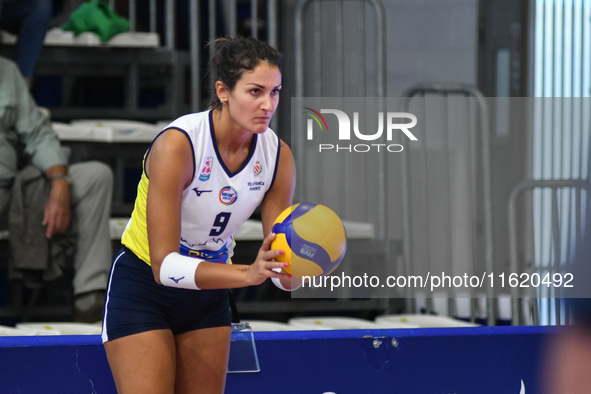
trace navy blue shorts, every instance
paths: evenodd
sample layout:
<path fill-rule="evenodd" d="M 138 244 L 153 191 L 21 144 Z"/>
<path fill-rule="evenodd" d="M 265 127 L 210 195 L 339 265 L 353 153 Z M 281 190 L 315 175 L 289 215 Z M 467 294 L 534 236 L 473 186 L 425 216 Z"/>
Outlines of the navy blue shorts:
<path fill-rule="evenodd" d="M 151 267 L 135 256 L 122 250 L 115 259 L 112 266 L 107 289 L 102 330 L 102 337 L 103 343 L 110 340 L 147 331 L 162 329 L 170 329 L 174 335 L 180 334 L 194 330 L 231 325 L 231 312 L 228 293 L 228 289 L 200 290 L 180 289 L 157 284 L 154 279 Z"/>

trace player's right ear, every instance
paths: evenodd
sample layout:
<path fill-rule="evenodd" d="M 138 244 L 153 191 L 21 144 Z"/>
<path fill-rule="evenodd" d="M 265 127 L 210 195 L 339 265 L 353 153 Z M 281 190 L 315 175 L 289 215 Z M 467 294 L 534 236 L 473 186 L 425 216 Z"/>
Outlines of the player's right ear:
<path fill-rule="evenodd" d="M 217 81 L 215 84 L 216 93 L 218 98 L 222 103 L 227 101 L 230 92 L 226 85 L 221 81 Z"/>

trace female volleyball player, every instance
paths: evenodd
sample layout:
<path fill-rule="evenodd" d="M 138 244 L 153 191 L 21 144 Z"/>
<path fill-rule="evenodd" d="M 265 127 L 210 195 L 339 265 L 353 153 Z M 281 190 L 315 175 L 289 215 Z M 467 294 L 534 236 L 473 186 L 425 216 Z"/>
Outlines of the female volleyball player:
<path fill-rule="evenodd" d="M 184 116 L 172 122 L 153 142 L 144 159 L 144 166 L 133 213 L 122 239 L 124 249 L 114 260 L 107 291 L 102 336 L 108 359 L 119 393 L 223 393 L 229 352 L 231 313 L 226 289 L 257 285 L 270 278 L 280 287 L 290 289 L 290 276 L 276 272 L 285 265 L 273 260 L 284 252 L 269 250 L 274 235 L 269 233 L 275 218 L 292 203 L 295 180 L 292 152 L 268 126 L 279 100 L 281 85 L 280 54 L 265 43 L 252 38 L 227 38 L 214 41 L 216 50 L 209 66 L 216 80 L 210 110 Z M 249 266 L 228 264 L 234 247 L 232 236 L 262 202 L 264 240 L 254 263 Z"/>

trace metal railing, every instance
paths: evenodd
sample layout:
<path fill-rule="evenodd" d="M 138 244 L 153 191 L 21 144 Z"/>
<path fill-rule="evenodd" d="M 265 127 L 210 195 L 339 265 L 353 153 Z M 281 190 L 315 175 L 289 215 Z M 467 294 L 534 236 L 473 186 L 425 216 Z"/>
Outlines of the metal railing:
<path fill-rule="evenodd" d="M 580 245 L 584 223 L 582 214 L 584 207 L 588 209 L 591 196 L 591 183 L 578 179 L 563 179 L 561 180 L 526 180 L 517 185 L 511 193 L 509 204 L 510 271 L 516 273 L 526 272 L 530 275 L 534 273 L 551 274 L 560 273 L 565 264 L 569 263 L 572 245 Z M 520 287 L 512 287 L 512 321 L 515 326 L 530 322 L 536 325 L 540 324 L 540 316 L 544 314 L 547 320 L 554 315 L 556 324 L 568 323 L 568 313 L 561 313 L 562 300 L 559 293 L 542 293 L 543 287 L 531 287 L 526 293 L 520 292 Z M 519 215 L 524 213 L 518 206 L 521 196 L 528 191 L 530 196 L 526 203 L 526 210 L 523 218 L 529 225 L 519 227 Z M 543 247 L 550 251 L 546 260 L 538 247 Z M 540 310 L 540 299 L 547 299 L 544 312 Z M 529 304 L 529 311 L 523 311 L 523 297 Z M 583 190 L 586 194 L 586 199 L 583 199 Z M 570 221 L 574 218 L 574 226 Z M 531 233 L 537 232 L 537 236 Z"/>
<path fill-rule="evenodd" d="M 345 97 L 345 93 L 354 86 L 356 97 L 386 97 L 386 38 L 385 13 L 382 3 L 378 0 L 299 0 L 296 6 L 295 20 L 295 97 Z M 378 203 L 376 234 L 378 239 L 386 239 L 386 163 L 384 155 L 377 155 L 375 163 L 368 163 L 365 157 L 356 161 L 359 168 L 366 169 L 375 166 L 378 181 L 375 187 Z M 296 163 L 302 167 L 306 162 L 303 133 L 292 133 L 292 142 Z M 296 200 L 305 202 L 319 197 L 310 195 L 309 188 L 302 186 L 296 192 Z M 354 45 L 345 46 L 345 18 L 348 22 L 346 30 L 355 32 L 358 42 Z M 347 68 L 355 63 L 357 80 L 349 81 L 345 76 L 353 72 Z M 371 41 L 376 44 L 373 53 L 367 54 L 366 41 Z M 335 205 L 345 207 L 347 195 L 343 193 L 339 201 L 334 201 Z M 375 29 L 367 29 L 372 23 L 366 23 L 366 18 L 373 18 Z M 350 175 L 340 171 L 341 185 L 347 184 L 343 178 Z M 346 47 L 359 49 L 353 54 L 346 54 Z M 324 40 L 322 35 L 331 33 L 332 40 Z M 375 63 L 375 68 L 371 68 L 368 60 L 369 56 Z M 375 91 L 370 93 L 369 89 L 375 80 Z M 314 177 L 314 182 L 325 182 L 322 178 Z M 332 69 L 328 74 L 323 70 L 327 65 Z M 373 11 L 374 15 L 368 15 L 366 8 Z M 346 4 L 357 9 L 345 8 Z"/>
<path fill-rule="evenodd" d="M 238 30 L 237 7 L 237 0 L 228 0 L 224 2 L 217 0 L 189 0 L 189 33 L 191 92 L 191 110 L 195 112 L 202 110 L 203 94 L 202 82 L 206 72 L 202 66 L 202 50 L 206 42 L 210 42 L 218 37 L 217 16 L 221 13 L 225 15 L 224 35 L 236 35 Z M 265 13 L 265 21 L 267 41 L 271 46 L 276 47 L 278 43 L 277 0 L 250 0 L 251 16 L 251 27 L 250 32 L 253 37 L 260 38 L 258 21 Z M 175 0 L 164 0 L 164 48 L 171 50 L 177 49 L 176 34 L 177 24 Z M 156 0 L 150 0 L 148 5 L 149 15 L 149 32 L 157 32 L 158 9 Z M 129 13 L 130 29 L 133 33 L 137 28 L 137 13 L 138 9 L 136 0 L 127 0 Z M 207 37 L 201 37 L 200 27 L 203 22 L 207 22 Z M 202 15 L 202 6 L 207 2 L 207 15 Z M 115 7 L 115 0 L 109 0 L 110 7 Z M 261 12 L 261 7 L 266 7 L 265 12 Z M 210 47 L 210 57 L 214 48 Z"/>
<path fill-rule="evenodd" d="M 295 6 L 295 69 L 295 99 L 330 97 L 340 100 L 349 97 L 372 97 L 380 112 L 386 105 L 386 35 L 385 12 L 382 2 L 378 0 L 299 0 Z M 326 157 L 322 160 L 306 146 L 304 133 L 300 133 L 304 121 L 301 116 L 294 116 L 292 107 L 292 120 L 297 123 L 291 134 L 292 149 L 298 168 L 298 186 L 294 200 L 298 202 L 313 201 L 327 204 L 345 220 L 371 223 L 375 231 L 375 244 L 368 253 L 378 260 L 389 256 L 389 248 L 387 222 L 387 159 L 385 155 L 350 155 L 346 157 Z M 358 300 L 359 308 L 387 309 L 388 298 Z M 342 301 L 349 305 L 354 305 L 349 293 L 344 292 Z M 359 190 L 371 190 L 372 198 L 368 197 L 366 191 L 359 194 Z M 332 303 L 332 308 L 344 303 Z M 330 187 L 331 184 L 339 186 L 335 189 Z"/>
<path fill-rule="evenodd" d="M 464 84 L 425 83 L 412 87 L 403 93 L 403 111 L 408 112 L 413 101 L 419 101 L 418 106 L 423 115 L 424 133 L 419 140 L 419 146 L 414 153 L 410 152 L 405 155 L 401 166 L 403 189 L 403 235 L 404 263 L 407 274 L 413 274 L 419 262 L 413 251 L 413 234 L 420 233 L 424 251 L 421 261 L 430 271 L 434 263 L 430 252 L 435 230 L 431 228 L 429 209 L 433 204 L 431 191 L 437 189 L 446 216 L 442 221 L 448 226 L 445 233 L 436 240 L 439 244 L 449 240 L 442 249 L 447 255 L 441 258 L 445 263 L 447 272 L 452 272 L 454 268 L 453 243 L 454 232 L 452 215 L 453 205 L 451 178 L 441 183 L 440 188 L 433 188 L 428 181 L 428 169 L 430 165 L 427 149 L 430 137 L 440 140 L 436 148 L 430 148 L 429 154 L 434 155 L 433 149 L 439 150 L 438 154 L 442 156 L 440 165 L 445 166 L 449 177 L 453 174 L 450 164 L 450 132 L 448 102 L 452 97 L 467 98 L 465 118 L 456 121 L 464 122 L 465 126 L 461 131 L 467 133 L 463 136 L 468 142 L 468 157 L 465 166 L 469 169 L 468 180 L 470 190 L 464 190 L 460 197 L 464 199 L 471 218 L 471 238 L 466 242 L 471 250 L 470 268 L 473 272 L 479 268 L 476 264 L 483 256 L 485 270 L 492 273 L 494 264 L 490 132 L 490 125 L 488 104 L 480 91 L 473 86 Z M 425 96 L 440 98 L 433 106 L 440 106 L 438 127 L 429 132 L 426 120 Z M 497 323 L 497 308 L 492 289 L 486 287 L 486 315 L 489 326 Z M 455 300 L 450 290 L 446 291 L 448 315 L 453 317 L 455 313 Z M 476 316 L 476 301 L 474 293 L 470 290 L 470 317 L 473 322 Z M 479 236 L 477 232 L 479 227 L 483 228 L 483 253 L 476 252 L 476 243 Z M 411 157 L 418 157 L 418 175 L 411 180 Z M 407 297 L 407 310 L 414 311 L 417 302 L 409 290 Z M 417 183 L 424 197 L 418 199 L 412 198 L 413 179 Z M 425 307 L 427 313 L 433 313 L 433 294 L 427 294 Z M 417 208 L 413 206 L 413 201 L 419 201 L 420 207 L 418 217 L 413 217 L 413 211 L 417 212 Z M 470 111 L 474 105 L 476 111 Z"/>

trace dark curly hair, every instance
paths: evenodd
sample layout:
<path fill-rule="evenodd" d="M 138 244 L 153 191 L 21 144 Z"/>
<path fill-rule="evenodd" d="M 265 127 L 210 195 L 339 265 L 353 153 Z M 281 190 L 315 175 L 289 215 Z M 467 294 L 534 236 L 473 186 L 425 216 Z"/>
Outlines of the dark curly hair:
<path fill-rule="evenodd" d="M 276 50 L 264 42 L 252 37 L 244 37 L 236 36 L 232 37 L 221 38 L 211 41 L 208 45 L 214 45 L 215 51 L 209 63 L 208 74 L 213 77 L 210 89 L 210 101 L 209 105 L 210 109 L 218 109 L 222 107 L 222 103 L 217 96 L 215 85 L 217 81 L 222 81 L 231 92 L 233 90 L 237 82 L 245 71 L 252 71 L 261 61 L 265 61 L 281 70 L 282 55 Z"/>

